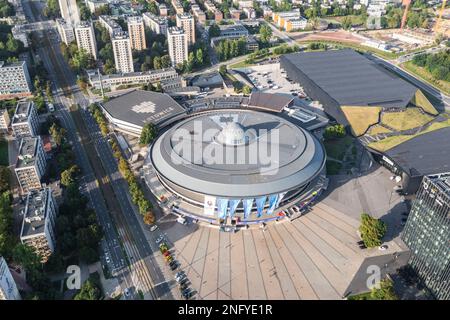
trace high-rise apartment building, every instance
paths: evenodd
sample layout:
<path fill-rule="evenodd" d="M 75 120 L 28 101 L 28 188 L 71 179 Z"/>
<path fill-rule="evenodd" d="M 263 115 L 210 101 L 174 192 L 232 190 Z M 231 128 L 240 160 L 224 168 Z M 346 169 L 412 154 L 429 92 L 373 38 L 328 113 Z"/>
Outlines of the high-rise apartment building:
<path fill-rule="evenodd" d="M 31 96 L 31 81 L 26 62 L 24 61 L 9 63 L 0 60 L 0 100 L 7 99 L 17 98 L 21 98 Z"/>
<path fill-rule="evenodd" d="M 421 185 L 418 190 L 403 232 L 401 237 L 410 250 L 411 254 L 409 263 L 437 299 L 446 300 L 450 300 L 450 172 L 443 174 L 424 177 Z"/>
<path fill-rule="evenodd" d="M 9 269 L 5 259 L 0 255 L 0 300 L 22 300 L 16 284 Z"/>
<path fill-rule="evenodd" d="M 187 13 L 182 13 L 184 14 L 177 14 L 176 17 L 176 21 L 177 27 L 182 28 L 184 31 L 188 40 L 188 46 L 193 45 L 195 42 L 195 21 L 193 16 Z"/>
<path fill-rule="evenodd" d="M 116 71 L 120 73 L 127 73 L 134 72 L 133 60 L 130 39 L 127 32 L 118 32 L 113 34 L 112 39 L 112 43 L 115 62 Z"/>
<path fill-rule="evenodd" d="M 69 23 L 67 22 L 63 19 L 57 19 L 56 22 L 57 29 L 61 39 L 61 41 L 67 45 L 76 40 L 73 26 Z"/>
<path fill-rule="evenodd" d="M 0 110 L 0 133 L 4 133 L 7 132 L 10 124 L 10 118 L 8 112 L 9 111 L 5 108 L 1 109 Z"/>
<path fill-rule="evenodd" d="M 23 219 L 20 237 L 21 242 L 33 248 L 38 255 L 42 258 L 42 263 L 46 262 L 55 249 L 56 244 L 55 227 L 55 223 L 57 212 L 56 203 L 52 194 L 52 190 L 48 187 L 39 190 L 35 190 L 27 194 L 23 208 L 22 206 Z"/>
<path fill-rule="evenodd" d="M 111 38 L 112 37 L 114 33 L 119 33 L 123 31 L 121 27 L 112 17 L 106 15 L 102 15 L 99 17 L 99 21 L 101 25 L 107 29 L 110 34 Z"/>
<path fill-rule="evenodd" d="M 80 17 L 79 10 L 77 5 L 76 0 L 58 0 L 59 4 L 59 6 L 62 18 L 67 22 L 74 26 L 80 22 Z"/>
<path fill-rule="evenodd" d="M 139 16 L 130 16 L 132 17 L 128 17 L 127 22 L 128 28 L 128 32 L 130 39 L 131 49 L 140 51 L 147 48 L 146 42 L 145 31 L 144 25 L 143 18 Z"/>
<path fill-rule="evenodd" d="M 14 135 L 16 139 L 20 139 L 26 137 L 36 137 L 39 133 L 39 120 L 37 111 L 32 101 L 21 101 L 17 104 L 14 115 L 12 119 L 11 125 Z"/>
<path fill-rule="evenodd" d="M 24 138 L 21 140 L 17 159 L 15 169 L 16 176 L 23 193 L 31 192 L 29 191 L 39 189 L 42 187 L 41 183 L 41 179 L 45 172 L 46 168 L 46 158 L 41 139 L 39 137 Z"/>
<path fill-rule="evenodd" d="M 93 23 L 89 21 L 83 21 L 76 25 L 75 30 L 75 34 L 78 48 L 83 49 L 88 53 L 95 59 L 97 59 L 97 48 Z"/>
<path fill-rule="evenodd" d="M 162 16 L 157 16 L 149 12 L 147 12 L 143 14 L 143 19 L 145 26 L 157 34 L 162 34 L 166 36 L 167 36 L 168 22 L 167 18 Z"/>
<path fill-rule="evenodd" d="M 175 27 L 170 27 L 168 30 L 168 41 L 169 55 L 173 66 L 188 60 L 188 40 L 185 32 L 181 28 Z"/>

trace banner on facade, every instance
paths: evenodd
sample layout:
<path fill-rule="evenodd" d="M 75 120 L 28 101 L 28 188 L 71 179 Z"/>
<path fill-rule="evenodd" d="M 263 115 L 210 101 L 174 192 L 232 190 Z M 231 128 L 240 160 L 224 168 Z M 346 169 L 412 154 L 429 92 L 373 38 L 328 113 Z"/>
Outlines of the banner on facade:
<path fill-rule="evenodd" d="M 210 216 L 214 216 L 215 207 L 216 203 L 216 197 L 212 196 L 205 196 L 204 203 L 204 215 Z"/>
<path fill-rule="evenodd" d="M 218 216 L 221 219 L 225 219 L 227 215 L 227 211 L 228 205 L 229 200 L 227 199 L 221 198 L 217 198 L 216 201 Z"/>
<path fill-rule="evenodd" d="M 264 197 L 256 198 L 255 203 L 256 201 L 257 211 L 257 216 L 258 218 L 261 217 L 265 204 L 267 197 L 268 196 L 262 196 Z"/>
<path fill-rule="evenodd" d="M 250 215 L 252 208 L 254 199 L 252 198 L 248 199 L 244 199 L 242 200 L 243 202 L 244 215 L 244 219 L 248 219 L 248 218 Z"/>
<path fill-rule="evenodd" d="M 231 218 L 233 217 L 236 210 L 241 200 L 239 199 L 233 199 L 229 201 L 229 215 Z"/>

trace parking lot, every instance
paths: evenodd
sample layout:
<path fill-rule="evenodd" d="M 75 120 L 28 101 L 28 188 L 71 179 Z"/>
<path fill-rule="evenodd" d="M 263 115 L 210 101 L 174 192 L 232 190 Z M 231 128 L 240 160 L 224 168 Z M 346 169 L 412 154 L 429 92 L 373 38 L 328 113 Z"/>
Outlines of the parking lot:
<path fill-rule="evenodd" d="M 288 80 L 284 71 L 280 69 L 280 65 L 281 64 L 277 63 L 255 66 L 238 69 L 236 70 L 242 71 L 247 74 L 247 76 L 257 89 L 263 92 L 270 93 L 285 93 L 289 92 L 294 95 L 304 96 L 303 90 L 299 84 Z"/>

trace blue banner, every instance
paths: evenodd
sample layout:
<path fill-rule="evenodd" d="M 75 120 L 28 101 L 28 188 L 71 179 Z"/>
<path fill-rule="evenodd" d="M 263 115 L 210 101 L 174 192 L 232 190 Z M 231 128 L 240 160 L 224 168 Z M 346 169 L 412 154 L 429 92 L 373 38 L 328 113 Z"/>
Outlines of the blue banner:
<path fill-rule="evenodd" d="M 260 218 L 262 214 L 267 197 L 266 196 L 262 196 L 264 197 L 256 198 L 255 200 L 257 208 L 257 217 Z"/>
<path fill-rule="evenodd" d="M 275 209 L 278 202 L 278 194 L 274 194 L 269 196 L 269 208 L 267 210 L 266 214 L 268 215 L 272 215 Z"/>
<path fill-rule="evenodd" d="M 244 215 L 244 219 L 248 219 L 249 216 L 251 212 L 254 199 L 252 198 L 250 199 L 243 199 L 242 202 L 243 200 Z"/>
<path fill-rule="evenodd" d="M 221 219 L 225 219 L 227 215 L 228 199 L 218 198 L 217 197 L 216 201 L 218 216 Z"/>
<path fill-rule="evenodd" d="M 282 200 L 286 194 L 288 192 L 282 192 L 284 193 L 280 193 L 278 197 L 276 207 L 280 207 L 279 206 Z"/>
<path fill-rule="evenodd" d="M 239 199 L 231 199 L 229 203 L 229 215 L 231 218 L 233 217 L 236 210 L 241 200 Z"/>

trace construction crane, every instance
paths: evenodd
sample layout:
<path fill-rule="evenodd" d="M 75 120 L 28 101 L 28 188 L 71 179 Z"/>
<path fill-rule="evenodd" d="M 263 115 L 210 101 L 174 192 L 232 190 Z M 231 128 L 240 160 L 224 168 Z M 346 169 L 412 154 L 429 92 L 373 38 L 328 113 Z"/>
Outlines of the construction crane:
<path fill-rule="evenodd" d="M 440 33 L 440 27 L 442 20 L 443 13 L 446 5 L 446 1 L 448 0 L 443 0 L 443 2 L 441 8 L 439 12 L 438 18 L 434 27 L 434 31 L 436 34 Z"/>
<path fill-rule="evenodd" d="M 403 30 L 407 20 L 407 16 L 412 0 L 402 0 L 402 5 L 405 7 L 402 19 L 401 21 L 401 25 L 400 29 Z"/>

